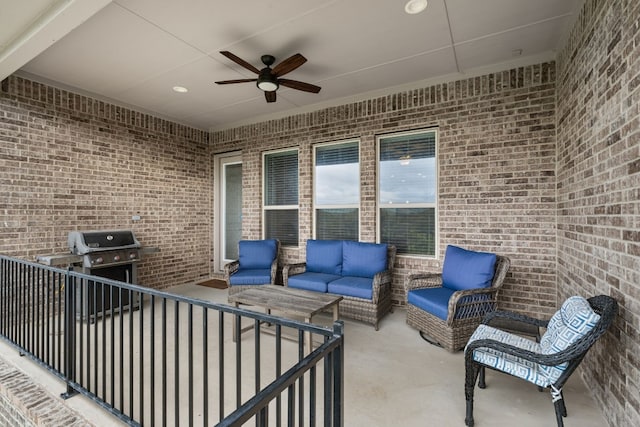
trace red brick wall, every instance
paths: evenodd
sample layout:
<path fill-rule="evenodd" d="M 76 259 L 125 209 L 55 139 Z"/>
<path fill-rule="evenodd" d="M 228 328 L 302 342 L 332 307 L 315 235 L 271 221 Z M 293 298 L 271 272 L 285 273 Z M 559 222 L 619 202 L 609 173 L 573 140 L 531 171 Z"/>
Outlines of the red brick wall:
<path fill-rule="evenodd" d="M 512 266 L 501 296 L 502 306 L 539 315 L 551 312 L 556 303 L 555 246 L 555 63 L 545 63 L 439 85 L 271 121 L 213 133 L 212 148 L 214 153 L 237 149 L 242 150 L 244 177 L 243 210 L 243 235 L 247 238 L 261 238 L 261 164 L 263 151 L 292 147 L 300 148 L 300 248 L 284 248 L 284 262 L 304 260 L 304 242 L 312 236 L 312 150 L 315 143 L 357 138 L 361 145 L 361 237 L 362 241 L 376 241 L 376 134 L 438 126 L 439 132 L 438 156 L 439 176 L 439 245 L 438 259 L 399 257 L 395 266 L 393 297 L 397 305 L 404 303 L 404 282 L 408 273 L 420 271 L 440 271 L 443 251 L 448 243 L 473 249 L 497 252 L 511 258 Z"/>
<path fill-rule="evenodd" d="M 2 82 L 0 93 L 0 253 L 32 260 L 39 254 L 68 252 L 66 243 L 68 231 L 76 229 L 132 228 L 143 245 L 160 247 L 161 252 L 148 257 L 140 264 L 139 281 L 148 286 L 163 287 L 181 284 L 210 275 L 210 237 L 212 233 L 211 184 L 207 133 L 17 77 L 13 76 Z M 137 222 L 132 221 L 132 215 L 140 215 L 142 219 Z"/>
<path fill-rule="evenodd" d="M 558 288 L 560 301 L 573 294 L 585 295 L 606 294 L 615 297 L 620 305 L 620 314 L 611 330 L 591 351 L 583 363 L 583 376 L 612 426 L 640 426 L 640 333 L 640 145 L 640 1 L 588 0 L 558 61 L 558 149 Z"/>

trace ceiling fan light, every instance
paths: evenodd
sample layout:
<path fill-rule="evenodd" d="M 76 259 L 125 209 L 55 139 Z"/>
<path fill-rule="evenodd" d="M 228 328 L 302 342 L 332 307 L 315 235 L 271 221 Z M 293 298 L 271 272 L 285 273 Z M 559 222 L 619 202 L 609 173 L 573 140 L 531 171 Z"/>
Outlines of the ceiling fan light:
<path fill-rule="evenodd" d="M 274 91 L 278 89 L 279 85 L 278 86 L 277 82 L 266 80 L 260 81 L 262 80 L 258 80 L 257 84 L 258 88 L 266 92 Z"/>

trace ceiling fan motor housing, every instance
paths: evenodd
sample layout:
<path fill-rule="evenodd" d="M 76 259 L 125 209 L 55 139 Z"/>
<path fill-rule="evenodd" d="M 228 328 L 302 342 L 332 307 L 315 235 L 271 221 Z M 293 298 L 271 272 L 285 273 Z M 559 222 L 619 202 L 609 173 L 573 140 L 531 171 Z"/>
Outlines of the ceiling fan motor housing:
<path fill-rule="evenodd" d="M 261 61 L 268 67 L 269 67 L 275 63 L 275 57 L 271 55 L 262 55 L 261 57 Z"/>

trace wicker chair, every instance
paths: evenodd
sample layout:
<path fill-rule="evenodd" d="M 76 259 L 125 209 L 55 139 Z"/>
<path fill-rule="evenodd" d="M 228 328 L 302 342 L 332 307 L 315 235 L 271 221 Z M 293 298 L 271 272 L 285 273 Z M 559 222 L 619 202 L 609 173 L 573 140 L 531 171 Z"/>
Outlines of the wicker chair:
<path fill-rule="evenodd" d="M 250 288 L 267 284 L 274 284 L 277 272 L 280 250 L 280 242 L 276 239 L 269 240 L 241 240 L 239 243 L 239 260 L 228 263 L 224 266 L 224 277 L 228 287 L 229 296 Z"/>
<path fill-rule="evenodd" d="M 453 292 L 449 298 L 446 310 L 446 320 L 415 305 L 410 302 L 410 292 L 428 288 L 443 288 L 442 274 L 436 273 L 423 273 L 409 275 L 405 284 L 407 299 L 407 324 L 419 330 L 422 337 L 429 342 L 441 346 L 451 352 L 461 350 L 466 344 L 470 336 L 481 322 L 485 314 L 496 309 L 498 292 L 503 283 L 510 265 L 510 259 L 503 256 L 495 256 L 495 269 L 491 283 L 489 287 L 461 290 Z"/>
<path fill-rule="evenodd" d="M 586 299 L 579 297 L 572 297 L 567 300 L 559 311 L 547 322 L 520 314 L 500 311 L 489 313 L 471 337 L 465 349 L 465 371 L 466 425 L 470 427 L 474 426 L 473 409 L 474 388 L 477 380 L 479 388 L 486 388 L 484 373 L 485 367 L 521 378 L 543 388 L 549 388 L 554 405 L 558 427 L 563 427 L 563 417 L 568 416 L 561 389 L 599 337 L 603 335 L 612 323 L 617 313 L 617 302 L 609 296 L 601 295 Z M 505 319 L 514 322 L 548 328 L 538 344 L 534 341 L 490 326 L 493 319 Z"/>

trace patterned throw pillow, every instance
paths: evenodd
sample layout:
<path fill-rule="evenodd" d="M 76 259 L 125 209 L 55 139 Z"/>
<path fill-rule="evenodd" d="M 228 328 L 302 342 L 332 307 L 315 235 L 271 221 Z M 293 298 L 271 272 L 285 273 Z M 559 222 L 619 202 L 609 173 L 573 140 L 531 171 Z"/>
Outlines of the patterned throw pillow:
<path fill-rule="evenodd" d="M 560 309 L 550 320 L 547 329 L 540 342 L 540 346 L 542 354 L 553 354 L 564 350 L 579 339 L 592 330 L 601 317 L 594 312 L 586 299 L 580 296 L 572 296 L 565 301 Z M 569 363 L 565 363 L 557 366 L 548 366 L 542 365 L 540 368 L 543 373 L 547 375 L 551 383 L 555 382 L 566 368 Z"/>

